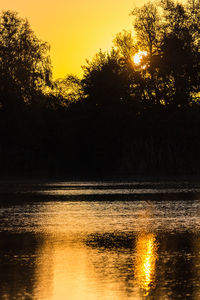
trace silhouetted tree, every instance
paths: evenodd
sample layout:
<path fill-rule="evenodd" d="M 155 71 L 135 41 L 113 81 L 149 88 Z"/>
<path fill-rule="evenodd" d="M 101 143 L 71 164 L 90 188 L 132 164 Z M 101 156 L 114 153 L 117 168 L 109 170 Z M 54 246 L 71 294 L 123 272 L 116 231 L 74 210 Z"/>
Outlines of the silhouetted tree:
<path fill-rule="evenodd" d="M 153 2 L 148 2 L 139 8 L 135 8 L 131 13 L 134 18 L 134 24 L 133 22 L 134 29 L 136 33 L 136 38 L 137 48 L 141 51 L 146 51 L 147 55 L 144 58 L 143 68 L 141 69 L 141 73 L 143 80 L 145 84 L 143 84 L 144 90 L 144 96 L 143 98 L 145 103 L 149 105 L 155 104 L 160 104 L 160 95 L 159 90 L 157 84 L 157 71 L 155 65 L 155 61 L 157 60 L 158 54 L 161 35 L 161 27 L 160 18 L 156 4 L 152 3 Z"/>
<path fill-rule="evenodd" d="M 129 31 L 123 30 L 123 31 L 118 33 L 114 39 L 113 42 L 119 53 L 123 59 L 127 62 L 131 60 L 132 63 L 132 59 L 135 53 L 137 53 L 138 49 L 138 48 L 134 40 L 132 33 Z"/>
<path fill-rule="evenodd" d="M 100 50 L 96 55 L 92 61 L 87 61 L 87 66 L 86 64 L 83 68 L 84 71 L 82 83 L 84 92 L 87 96 L 89 101 L 95 106 L 102 107 L 109 106 L 113 106 L 113 110 L 116 105 L 124 104 L 130 97 L 131 82 L 129 74 L 125 68 L 123 68 L 123 64 L 120 58 L 118 51 L 113 49 L 110 53 L 104 53 Z"/>
<path fill-rule="evenodd" d="M 81 83 L 81 79 L 74 75 L 69 75 L 62 79 L 58 79 L 54 81 L 52 93 L 55 97 L 59 98 L 60 100 L 61 105 L 68 106 L 73 103 L 75 103 L 79 101 L 84 98 L 83 91 Z"/>
<path fill-rule="evenodd" d="M 133 23 L 136 34 L 137 42 L 140 50 L 145 50 L 149 53 L 150 57 L 157 51 L 159 41 L 160 27 L 160 21 L 158 12 L 157 8 L 155 4 L 151 2 L 148 2 L 141 7 L 139 8 L 136 7 L 131 13 L 131 14 L 134 18 L 134 23 Z"/>
<path fill-rule="evenodd" d="M 183 5 L 178 3 L 176 4 L 172 1 L 162 1 L 158 12 L 156 5 L 150 2 L 139 8 L 134 9 L 131 14 L 134 16 L 134 26 L 137 36 L 137 42 L 141 50 L 147 50 L 147 56 L 145 57 L 146 65 L 144 70 L 140 69 L 145 83 L 144 87 L 146 91 L 146 100 L 150 100 L 151 103 L 158 104 L 172 105 L 175 107 L 185 107 L 191 102 L 193 95 L 199 91 L 199 32 L 197 24 L 199 24 L 199 17 L 194 4 L 191 12 L 191 5 L 188 9 Z"/>
<path fill-rule="evenodd" d="M 51 78 L 51 66 L 49 54 L 49 45 L 46 43 L 39 40 L 31 29 L 27 20 L 20 18 L 16 12 L 8 11 L 3 11 L 0 16 L 0 92 L 1 90 L 0 98 L 0 102 L 3 109 L 11 108 L 11 106 L 16 109 L 20 104 L 29 103 L 34 98 L 34 94 L 43 89 L 46 85 L 50 84 Z"/>
<path fill-rule="evenodd" d="M 166 76 L 172 83 L 170 87 L 173 91 L 173 103 L 179 107 L 186 107 L 191 101 L 194 92 L 199 89 L 199 66 L 200 59 L 199 46 L 196 42 L 196 38 L 194 35 L 194 27 L 191 26 L 191 17 L 188 13 L 185 7 L 181 4 L 168 1 L 167 4 L 163 4 L 165 21 L 165 29 L 161 45 L 161 49 L 162 61 L 161 65 L 163 74 L 165 74 L 164 79 L 167 84 Z"/>

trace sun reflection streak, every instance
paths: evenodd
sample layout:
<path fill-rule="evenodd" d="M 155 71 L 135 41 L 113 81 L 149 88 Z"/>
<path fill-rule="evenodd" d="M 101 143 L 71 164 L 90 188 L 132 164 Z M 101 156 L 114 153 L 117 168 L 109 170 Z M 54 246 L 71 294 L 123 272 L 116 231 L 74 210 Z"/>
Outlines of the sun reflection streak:
<path fill-rule="evenodd" d="M 136 243 L 136 247 L 135 252 L 136 250 L 135 272 L 135 278 L 139 287 L 143 290 L 146 296 L 150 293 L 150 291 L 154 286 L 156 269 L 157 249 L 157 245 L 156 238 L 155 234 L 151 233 L 147 233 L 149 234 L 142 234 L 138 236 Z"/>

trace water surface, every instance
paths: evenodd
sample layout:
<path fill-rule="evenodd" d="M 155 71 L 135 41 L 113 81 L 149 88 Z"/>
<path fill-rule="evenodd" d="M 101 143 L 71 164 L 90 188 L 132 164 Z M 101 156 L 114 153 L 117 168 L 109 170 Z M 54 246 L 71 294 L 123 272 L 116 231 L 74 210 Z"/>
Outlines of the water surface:
<path fill-rule="evenodd" d="M 142 182 L 128 183 L 77 182 L 33 183 L 4 183 L 0 186 L 0 299 L 71 300 L 88 300 L 103 299 L 107 300 L 144 299 L 200 299 L 200 191 L 198 183 L 173 183 L 169 182 L 161 183 Z"/>

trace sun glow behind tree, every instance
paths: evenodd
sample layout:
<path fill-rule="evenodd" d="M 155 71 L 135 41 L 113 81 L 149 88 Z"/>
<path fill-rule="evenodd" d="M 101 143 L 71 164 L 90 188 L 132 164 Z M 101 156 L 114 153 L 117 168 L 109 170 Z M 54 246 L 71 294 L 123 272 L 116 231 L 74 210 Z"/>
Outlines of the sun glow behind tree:
<path fill-rule="evenodd" d="M 140 51 L 133 56 L 133 61 L 135 65 L 140 65 L 142 63 L 143 59 L 143 58 L 147 56 L 147 51 Z"/>

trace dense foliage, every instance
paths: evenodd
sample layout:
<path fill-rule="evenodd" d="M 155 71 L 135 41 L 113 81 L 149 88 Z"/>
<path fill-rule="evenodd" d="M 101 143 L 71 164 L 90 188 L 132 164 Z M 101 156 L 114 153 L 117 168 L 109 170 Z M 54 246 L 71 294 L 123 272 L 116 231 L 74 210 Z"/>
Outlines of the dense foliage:
<path fill-rule="evenodd" d="M 65 78 L 53 81 L 51 77 L 52 72 L 48 44 L 39 40 L 31 29 L 28 21 L 20 18 L 17 13 L 8 11 L 1 13 L 0 20 L 0 159 L 2 175 L 19 174 L 77 177 L 120 176 L 151 175 L 200 175 L 200 105 L 200 15 L 199 2 L 195 0 L 182 4 L 169 0 L 161 2 L 159 6 L 149 2 L 131 12 L 134 26 L 133 32 L 123 31 L 116 35 L 110 52 L 99 51 L 83 68 L 83 79 L 70 75 Z M 134 63 L 133 56 L 138 53 L 142 53 L 140 63 Z"/>

